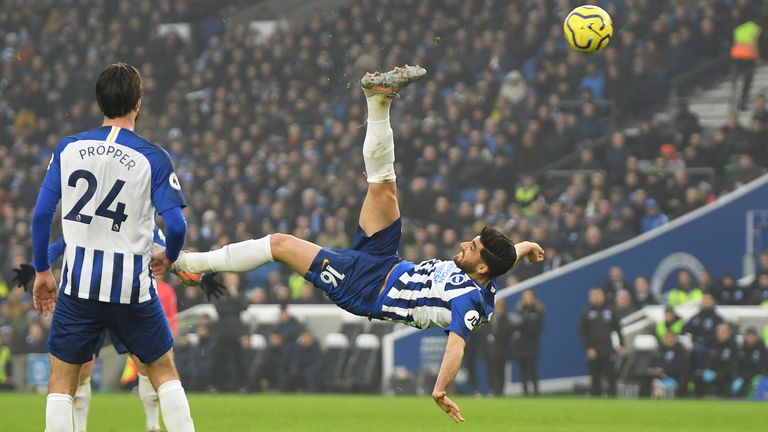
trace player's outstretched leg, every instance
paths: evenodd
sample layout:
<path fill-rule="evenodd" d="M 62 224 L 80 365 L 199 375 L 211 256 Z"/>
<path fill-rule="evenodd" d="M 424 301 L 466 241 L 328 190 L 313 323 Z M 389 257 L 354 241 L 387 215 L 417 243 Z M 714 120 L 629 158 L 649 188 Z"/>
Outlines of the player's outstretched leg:
<path fill-rule="evenodd" d="M 95 359 L 82 365 L 80 371 L 79 384 L 74 397 L 74 428 L 75 432 L 87 432 L 87 421 L 92 392 L 91 385 L 91 380 Z"/>
<path fill-rule="evenodd" d="M 393 131 L 390 124 L 389 113 L 391 102 L 405 86 L 421 78 L 426 74 L 426 70 L 418 66 L 406 65 L 385 73 L 368 73 L 362 78 L 360 83 L 366 98 L 368 113 L 366 135 L 363 147 L 363 154 L 369 187 L 360 213 L 359 224 L 365 234 L 370 236 L 389 226 L 400 217 L 396 188 L 394 164 L 395 157 Z"/>

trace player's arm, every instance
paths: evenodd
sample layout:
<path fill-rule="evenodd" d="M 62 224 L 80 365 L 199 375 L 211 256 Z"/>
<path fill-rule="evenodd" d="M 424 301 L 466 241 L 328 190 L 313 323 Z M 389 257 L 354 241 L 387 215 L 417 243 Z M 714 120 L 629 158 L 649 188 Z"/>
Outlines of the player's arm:
<path fill-rule="evenodd" d="M 165 224 L 165 255 L 170 262 L 174 262 L 178 258 L 183 246 L 187 228 L 187 223 L 182 211 L 181 207 L 173 207 L 160 214 L 163 219 Z"/>
<path fill-rule="evenodd" d="M 463 337 L 450 330 L 444 356 L 440 368 L 435 386 L 432 395 L 434 402 L 457 423 L 462 423 L 465 419 L 461 416 L 459 406 L 447 397 L 447 388 L 454 380 L 460 368 L 466 343 Z"/>
<path fill-rule="evenodd" d="M 540 245 L 536 243 L 527 241 L 525 241 L 515 244 L 515 252 L 518 259 L 521 257 L 527 257 L 529 261 L 533 263 L 543 261 L 544 257 L 544 252 Z"/>
<path fill-rule="evenodd" d="M 57 286 L 51 269 L 48 245 L 51 233 L 51 225 L 56 208 L 61 196 L 61 170 L 58 156 L 60 152 L 58 148 L 53 155 L 36 203 L 32 220 L 33 265 L 36 272 L 33 288 L 33 303 L 36 310 L 45 315 L 53 312 L 57 296 Z"/>

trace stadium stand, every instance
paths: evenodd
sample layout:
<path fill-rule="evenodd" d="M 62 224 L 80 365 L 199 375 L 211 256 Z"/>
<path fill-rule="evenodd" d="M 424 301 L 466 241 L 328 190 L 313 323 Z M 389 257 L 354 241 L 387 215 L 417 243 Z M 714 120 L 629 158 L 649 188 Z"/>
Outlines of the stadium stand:
<path fill-rule="evenodd" d="M 30 315 L 31 301 L 23 291 L 11 288 L 12 268 L 30 260 L 29 220 L 37 189 L 57 138 L 100 123 L 90 84 L 104 64 L 122 60 L 139 66 L 146 83 L 139 133 L 169 149 L 189 201 L 187 248 L 202 250 L 280 230 L 329 246 L 346 247 L 353 233 L 365 186 L 359 149 L 365 110 L 356 82 L 363 72 L 406 62 L 418 63 L 430 69 L 430 79 L 419 89 L 407 89 L 395 111 L 398 179 L 405 219 L 401 252 L 407 260 L 453 255 L 458 238 L 472 237 L 482 223 L 500 227 L 517 241 L 527 237 L 546 246 L 547 262 L 517 267 L 515 274 L 520 281 L 614 245 L 711 202 L 715 197 L 762 175 L 768 162 L 765 150 L 765 98 L 758 87 L 750 125 L 734 114 L 714 130 L 700 127 L 697 116 L 682 105 L 670 123 L 651 122 L 651 109 L 665 106 L 673 79 L 702 61 L 726 54 L 737 17 L 751 12 L 743 2 L 712 0 L 701 3 L 612 0 L 604 3 L 622 32 L 599 58 L 567 53 L 559 31 L 563 15 L 576 3 L 570 1 L 513 3 L 448 1 L 438 12 L 417 0 L 349 1 L 329 15 L 313 13 L 304 26 L 276 25 L 266 32 L 242 23 L 230 25 L 225 20 L 248 1 L 141 0 L 113 9 L 107 0 L 12 2 L 0 12 L 0 242 L 0 327 L 12 328 L 14 353 L 43 351 L 46 323 Z M 240 292 L 250 304 L 324 303 L 322 296 L 280 266 L 267 266 L 244 276 Z M 346 346 L 334 338 L 333 349 L 361 353 L 360 336 L 386 334 L 392 326 L 362 328 L 353 323 L 336 328 L 347 338 Z M 268 356 L 275 323 L 253 321 L 257 344 L 259 362 Z M 204 303 L 199 293 L 177 286 L 180 311 Z M 361 361 L 352 368 L 355 376 L 367 376 L 369 365 Z M 724 76 L 715 69 L 694 84 Z M 114 40 L 97 30 L 107 20 Z M 569 154 L 571 159 L 553 169 L 550 162 Z"/>

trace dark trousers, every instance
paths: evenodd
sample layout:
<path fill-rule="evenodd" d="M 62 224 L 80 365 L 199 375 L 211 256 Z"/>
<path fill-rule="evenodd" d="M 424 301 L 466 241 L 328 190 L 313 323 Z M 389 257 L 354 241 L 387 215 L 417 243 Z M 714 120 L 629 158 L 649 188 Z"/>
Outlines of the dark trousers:
<path fill-rule="evenodd" d="M 491 393 L 496 396 L 501 396 L 503 393 L 504 385 L 506 381 L 505 373 L 506 359 L 500 355 L 492 355 L 486 357 L 486 367 L 489 385 Z"/>
<path fill-rule="evenodd" d="M 617 378 L 616 369 L 614 363 L 614 355 L 599 355 L 598 357 L 588 362 L 588 366 L 591 379 L 591 394 L 594 396 L 600 396 L 602 393 L 602 378 L 605 378 L 608 384 L 608 396 L 617 396 Z"/>
<path fill-rule="evenodd" d="M 243 350 L 239 340 L 227 338 L 220 340 L 217 346 L 216 364 L 218 368 L 218 379 L 222 389 L 226 391 L 232 391 L 244 386 L 241 376 L 244 361 L 243 354 Z"/>
<path fill-rule="evenodd" d="M 743 85 L 739 100 L 737 102 L 740 110 L 746 109 L 749 101 L 749 95 L 757 62 L 750 60 L 733 60 L 733 79 L 734 95 L 736 88 L 737 82 L 739 78 L 743 77 Z"/>
<path fill-rule="evenodd" d="M 529 382 L 531 385 L 534 396 L 539 394 L 539 384 L 538 369 L 537 365 L 538 359 L 534 358 L 523 357 L 518 359 L 518 366 L 520 370 L 520 380 L 522 384 L 524 393 L 525 395 L 529 395 Z"/>

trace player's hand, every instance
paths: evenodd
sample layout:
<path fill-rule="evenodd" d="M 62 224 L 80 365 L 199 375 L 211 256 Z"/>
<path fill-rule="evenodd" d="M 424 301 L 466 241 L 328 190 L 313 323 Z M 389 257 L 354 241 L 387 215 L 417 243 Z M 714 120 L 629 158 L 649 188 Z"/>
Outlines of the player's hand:
<path fill-rule="evenodd" d="M 226 291 L 226 287 L 221 282 L 216 279 L 217 273 L 204 273 L 200 282 L 200 286 L 201 290 L 205 293 L 208 301 L 210 303 L 212 297 L 217 299 L 223 296 Z"/>
<path fill-rule="evenodd" d="M 544 251 L 539 244 L 533 242 L 529 242 L 530 249 L 527 255 L 529 262 L 534 263 L 540 262 L 544 260 Z"/>
<path fill-rule="evenodd" d="M 164 275 L 171 267 L 171 263 L 168 259 L 166 255 L 164 250 L 152 254 L 152 258 L 150 264 L 150 268 L 154 275 L 156 277 Z"/>
<path fill-rule="evenodd" d="M 53 313 L 58 293 L 57 285 L 51 269 L 45 271 L 36 273 L 33 288 L 33 304 L 37 312 L 42 314 L 44 317 L 51 313 Z"/>
<path fill-rule="evenodd" d="M 443 391 L 437 391 L 432 394 L 433 399 L 440 409 L 442 410 L 452 418 L 454 422 L 461 423 L 465 421 L 463 417 L 461 416 L 459 406 L 454 402 L 447 397 L 447 392 Z"/>
<path fill-rule="evenodd" d="M 18 287 L 22 287 L 26 291 L 28 291 L 28 286 L 31 281 L 35 278 L 35 272 L 34 267 L 29 264 L 23 263 L 19 267 L 12 269 L 15 273 L 13 280 L 17 285 Z"/>

